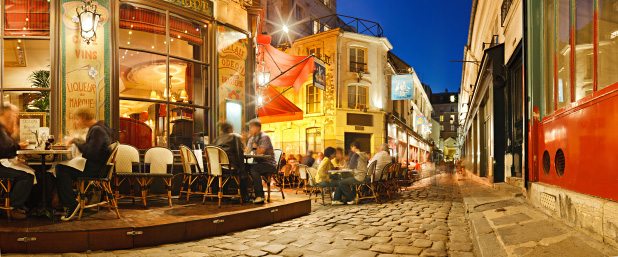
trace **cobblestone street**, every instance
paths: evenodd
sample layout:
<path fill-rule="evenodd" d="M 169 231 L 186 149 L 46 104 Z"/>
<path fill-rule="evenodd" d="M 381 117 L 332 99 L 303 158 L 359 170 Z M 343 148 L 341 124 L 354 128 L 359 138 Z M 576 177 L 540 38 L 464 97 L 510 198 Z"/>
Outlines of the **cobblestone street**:
<path fill-rule="evenodd" d="M 419 182 L 392 200 L 379 204 L 365 200 L 360 205 L 323 206 L 320 201 L 313 203 L 313 210 L 310 215 L 268 226 L 191 242 L 163 245 L 157 247 L 115 251 L 111 252 L 97 252 L 70 255 L 77 256 L 176 256 L 189 257 L 212 256 L 370 256 L 473 256 L 469 228 L 465 218 L 461 195 L 455 176 L 443 174 L 436 179 L 426 179 Z"/>

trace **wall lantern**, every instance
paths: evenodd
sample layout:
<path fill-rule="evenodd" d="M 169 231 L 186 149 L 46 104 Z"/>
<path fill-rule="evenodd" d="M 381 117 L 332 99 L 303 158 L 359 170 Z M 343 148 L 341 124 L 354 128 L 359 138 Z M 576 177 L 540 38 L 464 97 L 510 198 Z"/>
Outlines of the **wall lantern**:
<path fill-rule="evenodd" d="M 92 4 L 92 0 L 84 0 L 84 5 L 77 7 L 76 10 L 79 21 L 80 28 L 82 37 L 87 44 L 91 44 L 89 43 L 96 40 L 96 29 L 101 16 L 101 15 L 97 13 L 97 6 Z"/>

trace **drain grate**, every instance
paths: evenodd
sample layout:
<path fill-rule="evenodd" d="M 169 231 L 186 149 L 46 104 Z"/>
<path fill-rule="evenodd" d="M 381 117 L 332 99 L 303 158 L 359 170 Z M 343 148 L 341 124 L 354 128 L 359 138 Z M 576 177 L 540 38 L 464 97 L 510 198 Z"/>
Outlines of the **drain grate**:
<path fill-rule="evenodd" d="M 550 210 L 555 211 L 556 209 L 556 196 L 543 192 L 542 191 L 540 197 L 541 205 L 544 207 Z"/>

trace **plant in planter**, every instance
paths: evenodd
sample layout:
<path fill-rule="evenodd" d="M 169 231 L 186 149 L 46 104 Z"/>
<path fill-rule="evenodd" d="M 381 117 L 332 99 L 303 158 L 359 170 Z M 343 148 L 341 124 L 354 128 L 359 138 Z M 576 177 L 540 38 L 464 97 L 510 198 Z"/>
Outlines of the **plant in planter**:
<path fill-rule="evenodd" d="M 25 101 L 27 109 L 25 108 L 27 112 L 45 112 L 49 111 L 49 107 L 50 101 L 49 97 L 50 91 L 41 91 L 40 93 L 33 95 L 30 101 Z M 38 88 L 50 88 L 50 71 L 44 70 L 36 70 L 28 77 L 28 81 L 32 83 L 31 87 Z"/>

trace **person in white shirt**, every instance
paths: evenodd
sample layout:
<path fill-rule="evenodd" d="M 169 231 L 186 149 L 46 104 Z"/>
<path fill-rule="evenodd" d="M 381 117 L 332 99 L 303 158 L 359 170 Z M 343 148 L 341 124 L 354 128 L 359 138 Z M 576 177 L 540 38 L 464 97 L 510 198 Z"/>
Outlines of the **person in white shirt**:
<path fill-rule="evenodd" d="M 392 162 L 392 159 L 390 155 L 389 150 L 388 144 L 382 144 L 380 148 L 382 150 L 381 151 L 375 154 L 369 163 L 374 162 L 372 161 L 377 161 L 376 168 L 376 177 L 379 178 L 381 177 L 381 174 L 384 167 L 388 164 Z"/>

